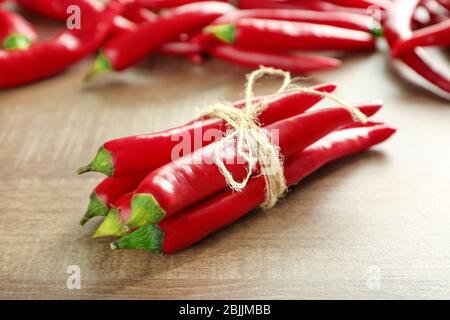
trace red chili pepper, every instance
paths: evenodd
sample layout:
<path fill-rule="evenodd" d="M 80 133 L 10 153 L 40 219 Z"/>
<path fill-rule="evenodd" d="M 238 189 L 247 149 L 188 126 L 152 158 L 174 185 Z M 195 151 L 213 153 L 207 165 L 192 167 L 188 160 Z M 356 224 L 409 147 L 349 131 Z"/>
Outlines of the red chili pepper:
<path fill-rule="evenodd" d="M 372 7 L 377 7 L 380 9 L 385 10 L 390 7 L 391 2 L 388 0 L 323 0 L 340 6 L 349 7 L 351 7 L 365 9 Z"/>
<path fill-rule="evenodd" d="M 117 201 L 106 217 L 104 221 L 96 231 L 95 237 L 116 236 L 118 237 L 122 236 L 130 231 L 130 227 L 133 231 L 137 226 L 127 224 L 131 216 L 131 204 L 134 194 L 127 194 Z M 360 106 L 357 108 L 367 116 L 371 116 L 380 110 L 381 106 L 381 101 L 376 101 L 371 104 Z M 354 123 L 350 123 L 341 127 L 342 128 L 350 127 L 353 125 L 365 126 L 369 124 Z"/>
<path fill-rule="evenodd" d="M 276 50 L 280 51 L 287 50 L 349 50 L 372 49 L 375 47 L 375 39 L 370 35 L 364 32 L 331 26 L 307 23 L 262 19 L 245 18 L 239 20 L 233 24 L 228 24 L 206 27 L 205 32 L 214 34 L 219 39 L 227 43 L 233 44 L 239 47 L 266 49 L 271 51 Z"/>
<path fill-rule="evenodd" d="M 215 57 L 250 68 L 257 68 L 262 65 L 265 66 L 280 69 L 294 73 L 305 74 L 315 71 L 331 69 L 337 68 L 341 65 L 341 61 L 335 58 L 313 55 L 297 55 L 281 53 L 252 50 L 224 44 L 218 44 L 209 47 L 208 52 Z"/>
<path fill-rule="evenodd" d="M 100 8 L 89 1 L 80 1 L 76 4 L 80 7 L 83 17 L 80 29 L 66 30 L 51 38 L 43 42 L 37 43 L 27 50 L 4 51 L 0 51 L 0 87 L 3 88 L 26 84 L 59 73 L 84 57 L 94 52 L 102 43 L 110 33 L 113 27 L 113 20 L 121 11 L 122 5 L 114 1 L 109 3 L 104 9 Z M 67 5 L 75 3 L 69 0 L 59 1 Z"/>
<path fill-rule="evenodd" d="M 253 178 L 242 192 L 233 192 L 229 190 L 225 190 L 202 201 L 172 217 L 164 220 L 158 225 L 150 225 L 142 227 L 132 233 L 127 235 L 111 244 L 111 249 L 138 249 L 167 254 L 171 254 L 183 249 L 197 242 L 212 233 L 236 221 L 263 203 L 265 195 L 265 183 L 263 177 Z M 371 128 L 349 129 L 330 134 L 305 150 L 297 153 L 288 158 L 285 164 L 285 176 L 289 186 L 295 185 L 303 179 L 326 164 L 330 162 L 349 155 L 361 152 L 388 139 L 396 130 L 386 126 L 376 126 Z"/>
<path fill-rule="evenodd" d="M 181 33 L 199 29 L 211 22 L 221 15 L 235 9 L 233 6 L 224 3 L 212 1 L 204 2 L 190 4 L 166 11 L 154 21 L 143 22 L 135 31 L 123 34 L 113 39 L 106 44 L 92 69 L 86 77 L 88 79 L 100 72 L 106 72 L 115 70 L 120 71 L 132 65 L 148 54 L 155 50 L 162 44 L 176 39 Z"/>
<path fill-rule="evenodd" d="M 201 55 L 203 52 L 203 46 L 200 42 L 192 41 L 188 39 L 184 41 L 178 41 L 168 42 L 161 45 L 158 49 L 158 53 L 170 56 L 187 56 L 190 60 L 192 55 Z M 138 13 L 138 17 L 126 17 L 120 16 L 116 17 L 115 22 L 115 29 L 111 36 L 112 38 L 118 36 L 123 33 L 132 32 L 138 29 L 138 25 L 139 21 L 146 18 Z M 150 18 L 148 21 L 152 19 L 150 15 Z M 130 18 L 131 20 L 127 19 Z"/>
<path fill-rule="evenodd" d="M 371 15 L 367 10 L 363 9 L 340 6 L 325 1 L 317 0 L 285 0 L 281 1 L 273 0 L 239 0 L 238 5 L 239 8 L 244 9 L 264 8 L 271 9 L 305 9 L 318 11 L 339 12 L 350 12 L 359 14 L 364 15 Z"/>
<path fill-rule="evenodd" d="M 244 18 L 253 18 L 290 21 L 297 22 L 304 22 L 328 25 L 349 29 L 369 32 L 376 36 L 382 35 L 381 25 L 374 22 L 372 18 L 368 16 L 347 12 L 331 12 L 295 9 L 250 9 L 248 10 L 239 10 L 224 15 L 213 22 L 214 25 L 218 25 L 228 23 L 233 23 Z"/>
<path fill-rule="evenodd" d="M 445 98 L 450 99 L 450 78 L 443 73 L 438 66 L 434 66 L 431 60 L 420 47 L 408 53 L 403 54 L 398 60 L 402 62 L 408 66 L 420 76 L 427 80 L 431 86 L 427 86 L 426 88 Z M 410 27 L 413 15 L 420 0 L 396 0 L 388 11 L 388 17 L 385 22 L 384 28 L 386 39 L 392 49 L 399 41 L 404 41 L 410 38 L 413 34 Z"/>
<path fill-rule="evenodd" d="M 98 0 L 76 0 L 70 4 L 66 1 L 52 0 L 16 0 L 17 3 L 27 10 L 36 13 L 61 21 L 66 21 L 70 14 L 67 9 L 72 5 L 78 5 L 78 3 L 89 2 L 93 5 L 99 5 L 94 3 Z M 136 27 L 130 24 L 130 19 L 134 22 L 140 22 L 144 17 L 147 19 L 157 16 L 148 10 L 131 4 L 135 2 L 128 2 L 125 0 L 112 0 L 117 1 L 124 5 L 123 12 L 126 19 L 124 17 L 118 16 L 114 19 L 114 28 L 109 36 L 116 36 L 121 33 L 132 30 Z M 139 21 L 134 21 L 133 19 L 137 19 Z"/>
<path fill-rule="evenodd" d="M 71 2 L 67 1 L 49 0 L 16 0 L 14 1 L 27 10 L 32 11 L 30 12 L 38 13 L 51 18 L 62 21 L 67 19 L 68 15 L 67 10 L 69 6 L 73 4 L 78 5 L 78 2 L 85 2 L 83 1 L 75 1 Z"/>
<path fill-rule="evenodd" d="M 80 222 L 81 225 L 83 225 L 92 218 L 98 216 L 106 216 L 110 209 L 113 203 L 125 194 L 130 192 L 136 189 L 146 174 L 137 174 L 119 178 L 114 178 L 108 177 L 96 186 L 94 190 L 91 194 L 89 204 L 86 212 Z"/>
<path fill-rule="evenodd" d="M 188 4 L 199 2 L 206 2 L 210 0 L 137 0 L 135 1 L 134 1 L 137 6 L 151 9 L 155 9 L 172 8 Z M 227 0 L 218 0 L 218 2 L 230 2 Z"/>
<path fill-rule="evenodd" d="M 445 8 L 450 11 L 450 0 L 437 0 L 438 3 Z"/>
<path fill-rule="evenodd" d="M 145 22 L 151 21 L 155 21 L 158 17 L 158 15 L 149 10 L 145 8 L 138 8 L 140 7 L 133 9 L 128 8 L 124 13 L 124 16 L 128 19 L 138 24 Z"/>
<path fill-rule="evenodd" d="M 216 144 L 212 144 L 156 169 L 144 179 L 135 192 L 131 204 L 132 209 L 130 218 L 126 221 L 126 225 L 131 228 L 139 227 L 151 223 L 156 223 L 226 187 L 226 180 L 214 162 Z M 345 108 L 329 108 L 302 114 L 280 121 L 264 127 L 268 130 L 277 130 L 281 155 L 286 158 L 310 145 L 341 126 L 354 122 L 352 115 Z M 220 156 L 235 179 L 240 180 L 246 176 L 247 165 L 234 160 L 238 156 L 231 150 Z"/>
<path fill-rule="evenodd" d="M 31 45 L 31 44 L 37 40 L 37 35 L 36 31 L 32 25 L 21 16 L 13 12 L 4 9 L 0 9 L 0 49 L 6 49 L 10 50 L 19 49 L 28 49 Z"/>
<path fill-rule="evenodd" d="M 438 24 L 433 25 L 414 31 L 412 36 L 406 40 L 401 40 L 396 42 L 391 54 L 395 57 L 401 56 L 404 53 L 412 50 L 416 47 L 425 46 L 450 46 L 450 18 Z"/>
<path fill-rule="evenodd" d="M 153 134 L 140 135 L 117 139 L 106 142 L 99 150 L 93 161 L 87 166 L 80 168 L 78 172 L 81 173 L 92 171 L 103 173 L 109 176 L 119 177 L 142 172 L 149 172 L 171 161 L 171 153 L 175 147 L 179 142 L 172 139 L 174 137 L 181 136 L 185 136 L 192 140 L 200 136 L 201 145 L 193 145 L 194 150 L 213 142 L 202 139 L 203 133 L 210 129 L 225 130 L 224 122 L 214 119 L 206 119 L 201 123 L 198 121 L 189 123 L 183 126 Z M 312 106 L 322 99 L 315 95 L 301 94 L 295 93 L 280 98 L 270 104 L 259 117 L 259 121 L 263 124 L 269 124 L 289 117 L 300 113 Z M 332 84 L 327 84 L 314 87 L 316 90 L 324 92 L 332 92 L 336 86 Z M 239 102 L 234 105 L 238 107 L 243 107 L 243 102 Z"/>
<path fill-rule="evenodd" d="M 430 18 L 430 24 L 434 24 L 442 22 L 446 20 L 450 17 L 450 11 L 448 10 L 435 0 L 422 0 L 420 4 L 422 6 L 427 10 Z"/>
<path fill-rule="evenodd" d="M 109 38 L 117 37 L 118 36 L 123 33 L 129 32 L 134 30 L 137 28 L 137 24 L 127 18 L 123 16 L 116 16 L 114 20 L 114 28 L 111 32 L 109 36 Z"/>

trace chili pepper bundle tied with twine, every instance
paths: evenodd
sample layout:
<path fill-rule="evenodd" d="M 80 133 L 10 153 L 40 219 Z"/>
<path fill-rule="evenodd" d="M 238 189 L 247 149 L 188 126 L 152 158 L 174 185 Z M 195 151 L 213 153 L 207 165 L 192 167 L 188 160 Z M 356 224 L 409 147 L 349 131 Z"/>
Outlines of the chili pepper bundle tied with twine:
<path fill-rule="evenodd" d="M 231 103 L 219 103 L 200 113 L 199 119 L 214 119 L 222 121 L 226 124 L 225 136 L 211 145 L 209 156 L 205 159 L 201 155 L 200 160 L 213 160 L 207 166 L 217 168 L 213 176 L 208 175 L 208 181 L 223 180 L 218 187 L 214 181 L 212 189 L 201 191 L 198 195 L 191 193 L 202 187 L 202 178 L 194 173 L 188 180 L 173 181 L 173 183 L 188 183 L 190 187 L 188 193 L 177 196 L 190 198 L 177 207 L 175 199 L 175 207 L 169 202 L 160 203 L 152 194 L 141 189 L 148 177 L 143 180 L 137 189 L 125 194 L 113 204 L 109 213 L 94 236 L 113 236 L 121 238 L 110 245 L 112 249 L 134 248 L 163 253 L 173 253 L 186 247 L 205 237 L 212 232 L 229 224 L 259 205 L 265 209 L 271 209 L 286 192 L 288 187 L 309 173 L 330 161 L 339 157 L 362 151 L 385 140 L 394 133 L 395 129 L 376 122 L 367 122 L 367 117 L 376 112 L 381 106 L 366 110 L 349 106 L 330 93 L 312 88 L 302 88 L 296 85 L 288 72 L 271 68 L 261 67 L 248 76 L 244 100 L 242 109 Z M 333 121 L 315 138 L 305 138 L 304 146 L 287 152 L 283 144 L 277 145 L 264 125 L 258 122 L 259 117 L 275 100 L 296 93 L 331 99 L 340 105 L 340 116 L 334 113 L 339 119 L 344 113 L 344 120 Z M 348 136 L 337 135 L 337 140 L 330 140 L 341 151 L 321 157 L 323 161 L 319 162 L 315 160 L 309 165 L 306 158 L 301 160 L 304 148 L 335 130 L 348 131 Z M 243 205 L 242 209 L 233 208 L 224 216 L 219 206 L 215 209 L 210 208 L 210 204 L 215 198 L 226 199 L 229 192 L 249 196 L 249 205 Z M 281 87 L 273 94 L 268 96 L 255 98 L 253 91 L 256 81 L 266 75 L 279 76 L 283 79 Z M 197 165 L 196 152 L 182 157 L 179 164 L 176 160 L 162 167 L 170 170 L 176 168 L 189 171 L 189 168 L 179 168 L 180 164 L 186 166 Z M 227 167 L 227 158 L 222 155 L 231 145 L 233 161 L 245 160 L 237 163 L 238 167 Z M 318 154 L 329 148 L 325 140 L 325 147 L 319 145 L 316 152 L 314 148 L 310 151 Z M 237 168 L 245 169 L 245 175 L 235 175 Z M 162 197 L 170 196 L 171 192 L 163 190 Z M 160 167 L 149 173 L 150 177 L 158 172 Z M 255 188 L 255 181 L 261 181 L 260 188 Z M 306 132 L 315 128 L 306 124 Z M 151 201 L 147 202 L 141 200 L 148 197 Z M 138 216 L 150 213 L 148 217 Z M 288 163 L 284 166 L 284 157 Z M 227 206 L 228 200 L 222 203 Z M 175 190 L 180 186 L 174 185 Z M 198 150 L 202 153 L 204 148 Z"/>

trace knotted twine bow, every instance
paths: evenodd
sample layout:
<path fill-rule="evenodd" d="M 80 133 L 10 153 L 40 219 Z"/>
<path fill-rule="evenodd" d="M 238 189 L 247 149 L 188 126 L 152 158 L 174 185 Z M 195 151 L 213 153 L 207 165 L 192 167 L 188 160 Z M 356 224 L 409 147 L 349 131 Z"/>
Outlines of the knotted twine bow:
<path fill-rule="evenodd" d="M 266 131 L 260 127 L 257 119 L 259 115 L 271 102 L 280 98 L 280 96 L 296 92 L 309 94 L 331 99 L 349 111 L 355 121 L 367 122 L 366 116 L 357 109 L 346 104 L 335 96 L 325 92 L 321 92 L 311 88 L 302 88 L 294 85 L 289 72 L 267 67 L 262 67 L 248 75 L 245 93 L 245 108 L 237 108 L 229 103 L 222 103 L 211 107 L 201 113 L 200 117 L 215 117 L 223 120 L 230 128 L 223 139 L 216 143 L 214 157 L 214 162 L 224 177 L 228 185 L 233 190 L 240 192 L 246 187 L 255 170 L 255 166 L 259 162 L 260 174 L 265 178 L 266 192 L 266 199 L 261 207 L 265 209 L 272 208 L 287 191 L 287 186 L 284 174 L 283 160 L 280 155 L 279 147 L 271 143 Z M 236 181 L 226 166 L 222 153 L 226 145 L 234 145 L 236 140 L 236 155 L 242 157 L 247 165 L 247 176 L 241 181 Z M 265 75 L 279 76 L 283 78 L 282 86 L 273 94 L 258 100 L 254 100 L 254 90 L 255 82 Z"/>

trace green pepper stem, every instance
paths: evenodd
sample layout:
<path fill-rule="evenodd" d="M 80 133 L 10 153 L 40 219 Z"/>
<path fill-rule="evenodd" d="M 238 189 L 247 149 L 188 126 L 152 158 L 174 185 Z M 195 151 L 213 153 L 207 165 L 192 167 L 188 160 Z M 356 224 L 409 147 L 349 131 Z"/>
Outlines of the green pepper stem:
<path fill-rule="evenodd" d="M 25 36 L 20 34 L 12 34 L 4 40 L 3 47 L 4 49 L 9 50 L 25 50 L 29 48 L 32 44 L 32 40 Z"/>
<path fill-rule="evenodd" d="M 162 247 L 164 236 L 163 231 L 156 225 L 151 224 L 147 226 L 144 226 L 129 234 L 128 234 L 121 238 L 110 244 L 112 250 L 121 249 L 138 249 L 153 252 L 162 253 Z"/>
<path fill-rule="evenodd" d="M 225 42 L 230 44 L 234 43 L 236 30 L 235 26 L 231 24 L 223 24 L 221 25 L 209 26 L 204 29 L 204 33 L 211 34 L 212 34 L 217 38 Z"/>
<path fill-rule="evenodd" d="M 102 146 L 98 151 L 95 157 L 91 162 L 91 163 L 87 165 L 82 167 L 77 170 L 78 174 L 83 174 L 87 172 L 91 172 L 92 171 L 102 173 L 108 176 L 113 176 L 114 172 L 114 166 L 112 156 L 112 154 Z"/>
<path fill-rule="evenodd" d="M 100 53 L 94 63 L 94 64 L 91 69 L 86 75 L 84 78 L 84 81 L 89 81 L 95 76 L 100 73 L 114 71 L 114 70 L 109 60 L 104 53 Z"/>

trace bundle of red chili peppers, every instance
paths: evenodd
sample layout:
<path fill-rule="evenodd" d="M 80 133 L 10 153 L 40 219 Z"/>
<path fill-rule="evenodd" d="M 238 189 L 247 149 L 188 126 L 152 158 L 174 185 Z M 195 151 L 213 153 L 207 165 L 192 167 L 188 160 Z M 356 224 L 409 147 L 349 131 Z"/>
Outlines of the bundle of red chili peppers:
<path fill-rule="evenodd" d="M 111 140 L 103 144 L 90 164 L 79 169 L 79 174 L 92 171 L 108 175 L 92 192 L 88 209 L 81 221 L 82 225 L 95 216 L 106 216 L 93 237 L 117 236 L 120 238 L 111 244 L 113 249 L 133 248 L 168 254 L 184 249 L 220 229 L 234 222 L 264 203 L 267 199 L 268 186 L 266 177 L 261 175 L 262 166 L 259 161 L 247 171 L 248 161 L 236 161 L 241 143 L 231 144 L 231 152 L 217 152 L 225 138 L 229 137 L 229 123 L 214 117 L 204 116 L 185 125 L 157 133 L 134 136 Z M 354 113 L 344 106 L 321 108 L 309 110 L 325 97 L 330 97 L 336 86 L 332 84 L 324 84 L 309 88 L 295 89 L 264 97 L 251 97 L 229 106 L 232 110 L 246 112 L 249 107 L 248 102 L 266 104 L 255 120 L 267 135 L 274 130 L 278 133 L 277 143 L 280 155 L 284 162 L 282 182 L 287 186 L 292 186 L 327 163 L 346 156 L 363 151 L 386 140 L 394 133 L 395 129 L 380 122 L 367 119 L 376 113 L 383 105 L 378 101 L 353 108 Z M 216 157 L 220 158 L 233 180 L 241 181 L 249 174 L 249 181 L 237 191 L 230 189 L 225 172 L 218 166 Z M 180 148 L 180 139 L 189 142 L 187 147 Z M 221 134 L 212 135 L 211 130 Z M 354 112 L 360 115 L 357 119 Z"/>
<path fill-rule="evenodd" d="M 377 37 L 382 35 L 381 22 L 386 30 L 386 36 L 396 60 L 401 61 L 440 90 L 441 96 L 449 94 L 449 79 L 438 68 L 431 65 L 421 47 L 426 46 L 449 46 L 449 17 L 448 2 L 444 0 L 398 0 L 394 2 L 387 0 L 234 0 L 235 7 L 225 1 L 163 0 L 15 0 L 16 4 L 28 10 L 59 20 L 73 19 L 79 13 L 79 25 L 65 30 L 46 40 L 38 40 L 33 26 L 16 14 L 6 9 L 0 10 L 0 43 L 4 44 L 0 50 L 0 88 L 14 87 L 36 81 L 59 73 L 85 57 L 100 50 L 98 58 L 88 75 L 88 79 L 100 72 L 125 70 L 147 56 L 155 53 L 174 56 L 184 56 L 196 63 L 202 62 L 207 55 L 255 69 L 262 65 L 302 74 L 339 67 L 341 63 L 340 59 L 316 52 L 374 50 Z M 430 14 L 428 21 L 424 22 L 414 18 L 415 9 L 419 6 Z M 423 27 L 411 33 L 410 25 Z"/>

